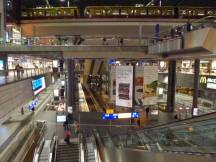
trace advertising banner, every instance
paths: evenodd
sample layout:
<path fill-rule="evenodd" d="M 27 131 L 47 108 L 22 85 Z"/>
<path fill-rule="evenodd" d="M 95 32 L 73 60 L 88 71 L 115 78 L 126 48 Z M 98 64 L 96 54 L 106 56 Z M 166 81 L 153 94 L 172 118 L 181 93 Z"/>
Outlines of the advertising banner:
<path fill-rule="evenodd" d="M 157 92 L 158 76 L 158 65 L 148 65 L 144 66 L 144 98 L 143 103 L 146 105 L 150 105 L 157 104 Z"/>
<path fill-rule="evenodd" d="M 116 105 L 119 106 L 128 107 L 132 107 L 132 100 L 133 82 L 133 66 L 117 66 L 116 69 Z"/>

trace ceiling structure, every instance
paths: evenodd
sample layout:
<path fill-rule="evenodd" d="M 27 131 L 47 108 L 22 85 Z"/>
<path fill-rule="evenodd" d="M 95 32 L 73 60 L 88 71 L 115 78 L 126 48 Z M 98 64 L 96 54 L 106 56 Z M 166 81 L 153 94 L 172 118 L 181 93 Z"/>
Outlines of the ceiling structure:
<path fill-rule="evenodd" d="M 23 0 L 22 3 L 22 7 L 25 8 L 39 7 L 46 6 L 47 6 L 48 3 L 51 6 L 57 7 L 62 6 L 68 6 L 68 4 L 71 6 L 75 5 L 76 6 L 80 6 L 78 7 L 83 8 L 86 6 L 94 6 L 113 5 L 130 5 L 141 4 L 146 6 L 152 4 L 156 6 L 157 6 L 161 4 L 163 6 L 200 6 L 204 7 L 205 6 L 212 7 L 216 7 L 216 1 L 214 0 Z"/>

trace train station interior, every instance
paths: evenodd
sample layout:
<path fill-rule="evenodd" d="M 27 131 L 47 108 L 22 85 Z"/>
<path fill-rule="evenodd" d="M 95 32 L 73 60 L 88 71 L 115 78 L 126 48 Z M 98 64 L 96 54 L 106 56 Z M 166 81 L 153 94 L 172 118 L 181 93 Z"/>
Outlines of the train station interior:
<path fill-rule="evenodd" d="M 101 0 L 0 0 L 0 162 L 174 162 L 216 162 L 216 156 L 216 0 Z"/>

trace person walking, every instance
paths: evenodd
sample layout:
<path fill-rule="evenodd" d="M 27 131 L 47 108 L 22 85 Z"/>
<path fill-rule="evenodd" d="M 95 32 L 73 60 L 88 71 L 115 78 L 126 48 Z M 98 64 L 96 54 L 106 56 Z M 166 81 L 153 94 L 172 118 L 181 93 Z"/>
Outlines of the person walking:
<path fill-rule="evenodd" d="M 66 130 L 65 133 L 65 139 L 64 139 L 67 144 L 71 144 L 70 143 L 71 134 L 69 130 Z"/>

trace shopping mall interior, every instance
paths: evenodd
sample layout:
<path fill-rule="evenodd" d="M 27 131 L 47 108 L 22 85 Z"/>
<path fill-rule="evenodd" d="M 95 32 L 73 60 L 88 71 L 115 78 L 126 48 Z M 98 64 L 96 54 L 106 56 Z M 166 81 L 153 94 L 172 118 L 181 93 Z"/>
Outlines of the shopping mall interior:
<path fill-rule="evenodd" d="M 171 162 L 175 161 L 194 162 L 216 162 L 216 11 L 216 0 L 210 0 L 108 0 L 84 0 L 0 0 L 0 162 Z"/>

